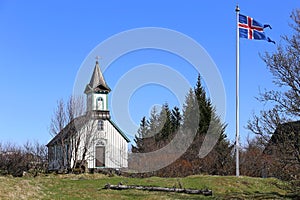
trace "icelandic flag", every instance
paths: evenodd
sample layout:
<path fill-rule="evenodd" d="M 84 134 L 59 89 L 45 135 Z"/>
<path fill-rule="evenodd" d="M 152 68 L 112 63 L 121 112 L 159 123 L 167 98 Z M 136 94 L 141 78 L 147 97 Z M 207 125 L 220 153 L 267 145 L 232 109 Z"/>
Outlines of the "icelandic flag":
<path fill-rule="evenodd" d="M 266 35 L 263 29 L 269 27 L 271 30 L 271 26 L 267 24 L 263 25 L 252 18 L 251 17 L 240 14 L 239 15 L 239 21 L 238 25 L 239 29 L 239 37 L 243 38 L 259 40 L 266 40 L 275 44 L 275 42 L 268 37 Z"/>

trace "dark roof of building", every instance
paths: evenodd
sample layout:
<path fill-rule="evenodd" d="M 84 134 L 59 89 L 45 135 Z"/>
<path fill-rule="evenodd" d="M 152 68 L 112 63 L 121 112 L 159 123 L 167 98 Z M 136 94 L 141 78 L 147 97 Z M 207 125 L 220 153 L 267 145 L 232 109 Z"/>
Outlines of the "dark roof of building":
<path fill-rule="evenodd" d="M 80 116 L 82 117 L 78 117 L 71 121 L 61 132 L 56 135 L 50 140 L 46 146 L 49 146 L 56 143 L 60 138 L 67 138 L 77 133 L 77 129 L 81 129 L 81 128 L 86 122 L 85 116 Z M 119 133 L 127 142 L 127 143 L 131 141 L 130 140 L 122 130 L 110 119 L 107 120 L 110 122 L 110 123 Z"/>
<path fill-rule="evenodd" d="M 274 148 L 276 148 L 276 146 L 285 143 L 293 143 L 297 142 L 297 138 L 300 138 L 300 121 L 291 121 L 293 122 L 289 122 L 278 125 L 278 126 L 271 137 L 264 151 L 264 152 L 269 154 L 273 152 Z"/>
<path fill-rule="evenodd" d="M 280 140 L 281 136 L 285 135 L 286 138 L 293 139 L 294 136 L 298 136 L 300 133 L 300 121 L 292 121 L 294 122 L 289 122 L 281 124 L 277 127 L 275 131 L 270 140 L 270 142 L 276 144 L 281 142 Z"/>
<path fill-rule="evenodd" d="M 74 119 L 68 124 L 57 134 L 50 140 L 46 146 L 47 146 L 51 145 L 55 143 L 60 139 L 62 138 L 63 139 L 70 137 L 71 135 L 76 133 L 78 128 L 79 130 L 83 125 L 84 120 L 84 116 L 82 116 Z"/>
<path fill-rule="evenodd" d="M 86 87 L 85 91 L 84 91 L 85 93 L 96 92 L 105 92 L 107 93 L 111 91 L 111 90 L 106 83 L 106 82 L 103 76 L 99 66 L 99 62 L 97 60 L 96 62 L 92 76 L 90 82 Z"/>

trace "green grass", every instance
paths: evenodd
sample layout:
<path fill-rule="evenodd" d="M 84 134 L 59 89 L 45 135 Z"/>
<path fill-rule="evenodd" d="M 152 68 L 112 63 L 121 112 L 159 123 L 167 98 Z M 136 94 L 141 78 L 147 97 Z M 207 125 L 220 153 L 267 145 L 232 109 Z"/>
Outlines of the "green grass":
<path fill-rule="evenodd" d="M 39 176 L 35 178 L 29 177 L 20 178 L 4 177 L 0 177 L 0 199 L 73 199 L 99 199 L 103 200 L 142 199 L 227 199 L 288 199 L 292 196 L 289 189 L 290 183 L 271 178 L 266 179 L 245 177 L 217 176 L 202 176 L 200 175 L 183 178 L 160 178 L 156 177 L 140 179 L 136 178 L 116 177 L 110 177 L 98 174 L 91 175 L 89 174 L 82 174 L 80 175 L 57 175 Z M 121 183 L 131 185 L 137 185 L 171 187 L 175 186 L 178 187 L 180 182 L 184 188 L 201 189 L 211 189 L 213 192 L 213 196 L 206 197 L 201 195 L 191 195 L 175 193 L 154 192 L 135 190 L 127 190 L 119 191 L 102 189 L 106 183 L 116 184 Z"/>

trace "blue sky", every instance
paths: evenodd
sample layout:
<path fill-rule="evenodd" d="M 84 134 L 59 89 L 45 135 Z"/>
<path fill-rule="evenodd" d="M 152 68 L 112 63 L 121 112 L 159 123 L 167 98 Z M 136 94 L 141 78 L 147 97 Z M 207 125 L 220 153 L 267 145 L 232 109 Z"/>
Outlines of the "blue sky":
<path fill-rule="evenodd" d="M 48 130 L 51 117 L 56 106 L 56 102 L 61 98 L 66 99 L 72 94 L 75 80 L 83 62 L 94 48 L 111 36 L 131 29 L 147 27 L 158 27 L 170 29 L 181 33 L 193 39 L 205 49 L 217 66 L 223 81 L 226 94 L 226 115 L 225 122 L 228 126 L 226 131 L 230 140 L 234 140 L 235 128 L 235 53 L 236 19 L 235 11 L 236 1 L 225 2 L 215 1 L 160 1 L 156 0 L 148 1 L 80 1 L 16 1 L 0 0 L 0 89 L 1 93 L 0 106 L 0 141 L 5 142 L 9 141 L 21 144 L 28 140 L 37 140 L 42 143 L 47 143 L 51 138 Z M 273 89 L 272 79 L 263 62 L 259 57 L 259 53 L 275 51 L 275 45 L 262 41 L 253 41 L 240 39 L 240 115 L 241 139 L 244 140 L 249 133 L 244 127 L 253 112 L 257 112 L 264 107 L 255 100 L 260 88 Z M 192 86 L 196 85 L 197 71 L 183 59 L 163 51 L 146 49 L 141 51 L 133 52 L 122 56 L 113 62 L 104 73 L 107 82 L 112 89 L 116 88 L 120 79 L 128 72 L 138 66 L 149 63 L 161 63 L 173 69 L 185 78 Z M 266 30 L 267 35 L 279 44 L 281 40 L 280 35 L 291 34 L 291 30 L 288 25 L 290 13 L 300 6 L 299 1 L 272 1 L 268 0 L 257 2 L 241 0 L 239 4 L 242 13 L 250 16 L 262 23 L 268 23 L 272 25 L 273 30 Z M 170 89 L 154 84 L 150 84 L 136 90 L 129 101 L 124 103 L 128 110 L 133 121 L 137 124 L 143 115 L 148 115 L 149 110 L 153 105 L 169 102 L 171 106 L 178 105 L 178 101 Z M 91 78 L 89 73 L 87 79 Z"/>

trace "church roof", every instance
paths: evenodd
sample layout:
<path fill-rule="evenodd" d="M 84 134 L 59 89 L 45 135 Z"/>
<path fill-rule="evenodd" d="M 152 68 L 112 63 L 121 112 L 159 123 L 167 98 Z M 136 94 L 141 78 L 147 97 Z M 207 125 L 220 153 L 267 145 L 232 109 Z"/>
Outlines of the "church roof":
<path fill-rule="evenodd" d="M 107 93 L 111 91 L 111 90 L 106 83 L 104 78 L 102 74 L 99 66 L 99 62 L 97 60 L 96 62 L 95 67 L 89 84 L 86 86 L 85 93 L 96 92 L 107 92 Z"/>
<path fill-rule="evenodd" d="M 264 151 L 264 153 L 271 154 L 274 150 L 278 150 L 278 148 L 276 148 L 276 146 L 284 144 L 297 144 L 299 140 L 298 138 L 300 138 L 300 121 L 291 121 L 293 122 L 289 122 L 278 125 L 278 126 L 274 132 L 267 145 Z"/>
<path fill-rule="evenodd" d="M 77 130 L 81 129 L 86 122 L 87 122 L 85 117 L 87 116 L 85 115 L 86 116 L 81 116 L 74 119 L 61 130 L 61 132 L 60 132 L 51 139 L 46 146 L 48 147 L 54 144 L 60 140 L 69 138 L 75 134 L 78 133 Z M 128 144 L 130 141 L 130 140 L 126 135 L 111 119 L 107 119 L 108 121 L 118 132 L 126 141 Z"/>

